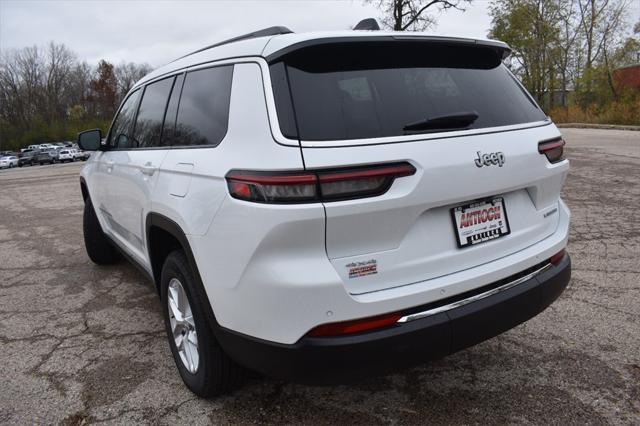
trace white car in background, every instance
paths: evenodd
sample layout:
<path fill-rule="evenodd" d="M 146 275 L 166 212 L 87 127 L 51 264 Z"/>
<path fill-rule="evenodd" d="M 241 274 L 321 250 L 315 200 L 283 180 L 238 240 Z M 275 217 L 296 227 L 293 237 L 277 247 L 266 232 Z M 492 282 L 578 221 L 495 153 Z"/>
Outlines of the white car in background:
<path fill-rule="evenodd" d="M 89 159 L 91 155 L 91 152 L 87 151 L 84 151 L 80 149 L 77 149 L 76 152 L 76 159 L 78 160 L 85 161 Z"/>
<path fill-rule="evenodd" d="M 14 156 L 7 156 L 3 157 L 0 157 L 0 168 L 10 168 L 17 167 L 18 165 L 18 157 Z"/>
<path fill-rule="evenodd" d="M 75 161 L 76 157 L 76 154 L 73 149 L 62 149 L 59 151 L 59 155 L 58 160 L 61 162 L 71 162 Z"/>

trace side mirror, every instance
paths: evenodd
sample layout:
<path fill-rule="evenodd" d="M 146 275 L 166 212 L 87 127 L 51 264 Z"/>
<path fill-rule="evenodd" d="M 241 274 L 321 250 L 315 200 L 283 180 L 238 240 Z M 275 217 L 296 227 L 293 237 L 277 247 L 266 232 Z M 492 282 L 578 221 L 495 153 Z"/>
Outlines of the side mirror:
<path fill-rule="evenodd" d="M 99 150 L 101 146 L 102 134 L 100 129 L 91 129 L 79 133 L 77 140 L 78 145 L 82 150 L 91 151 L 95 151 Z"/>

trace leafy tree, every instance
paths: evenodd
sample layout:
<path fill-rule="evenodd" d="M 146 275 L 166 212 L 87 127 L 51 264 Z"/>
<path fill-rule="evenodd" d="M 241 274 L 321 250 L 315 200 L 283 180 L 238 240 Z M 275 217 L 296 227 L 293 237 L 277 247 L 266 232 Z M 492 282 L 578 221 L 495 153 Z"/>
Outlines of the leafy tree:
<path fill-rule="evenodd" d="M 113 116 L 116 108 L 116 103 L 118 99 L 117 93 L 117 80 L 114 71 L 114 66 L 105 60 L 101 60 L 98 65 L 95 78 L 90 82 L 90 94 L 89 100 L 94 106 L 97 116 L 105 119 Z"/>
<path fill-rule="evenodd" d="M 549 110 L 556 105 L 556 95 L 559 90 L 561 94 L 559 102 L 565 109 L 568 105 L 567 93 L 571 88 L 584 111 L 595 104 L 601 105 L 619 98 L 620 94 L 614 83 L 613 71 L 624 62 L 622 58 L 628 58 L 634 44 L 625 40 L 625 12 L 630 4 L 628 0 L 493 0 L 491 4 L 492 27 L 489 35 L 507 42 L 514 51 L 509 65 L 541 104 Z"/>
<path fill-rule="evenodd" d="M 623 41 L 623 28 L 625 24 L 625 15 L 631 0 L 578 0 L 579 18 L 579 24 L 577 29 L 581 34 L 583 41 L 582 49 L 585 61 L 581 77 L 577 80 L 576 89 L 581 105 L 586 106 L 599 100 L 594 85 L 601 83 L 606 77 L 607 85 L 614 97 L 617 97 L 612 80 L 613 64 L 610 57 Z"/>
<path fill-rule="evenodd" d="M 517 74 L 539 103 L 551 106 L 552 98 L 546 95 L 556 88 L 557 78 L 555 65 L 561 55 L 559 48 L 559 42 L 561 35 L 560 19 L 562 11 L 561 0 L 499 0 L 493 2 L 489 9 L 493 18 L 490 36 L 504 41 L 510 45 L 513 50 L 511 68 Z"/>

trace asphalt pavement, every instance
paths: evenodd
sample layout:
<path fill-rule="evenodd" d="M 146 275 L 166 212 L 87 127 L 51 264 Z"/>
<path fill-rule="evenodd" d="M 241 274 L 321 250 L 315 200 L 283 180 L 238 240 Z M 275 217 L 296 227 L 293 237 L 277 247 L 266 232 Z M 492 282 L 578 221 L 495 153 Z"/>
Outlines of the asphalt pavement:
<path fill-rule="evenodd" d="M 562 129 L 572 167 L 562 195 L 573 212 L 569 248 L 573 262 L 573 277 L 567 290 L 550 308 L 528 322 L 500 336 L 436 362 L 387 376 L 375 377 L 351 386 L 309 387 L 256 377 L 229 396 L 207 400 L 197 398 L 184 387 L 173 363 L 162 322 L 159 300 L 153 287 L 136 269 L 124 262 L 108 267 L 95 266 L 86 256 L 82 235 L 82 201 L 78 178 L 81 163 L 0 170 L 0 423 L 26 424 L 143 423 L 238 424 L 255 423 L 324 424 L 456 424 L 539 423 L 570 424 L 640 424 L 640 170 L 640 132 L 584 129 Z"/>

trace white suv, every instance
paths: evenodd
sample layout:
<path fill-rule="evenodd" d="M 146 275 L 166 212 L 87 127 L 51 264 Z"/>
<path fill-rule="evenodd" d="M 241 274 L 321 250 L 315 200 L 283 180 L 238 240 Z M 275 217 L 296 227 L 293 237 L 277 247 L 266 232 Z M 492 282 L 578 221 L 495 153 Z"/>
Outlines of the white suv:
<path fill-rule="evenodd" d="M 75 161 L 76 155 L 73 149 L 64 148 L 59 151 L 59 156 L 58 158 L 60 162 L 64 162 L 68 161 L 71 162 Z"/>
<path fill-rule="evenodd" d="M 78 139 L 80 149 L 96 151 L 81 172 L 81 189 L 85 201 L 84 230 L 88 256 L 98 264 L 112 263 L 120 252 L 153 280 L 160 295 L 171 349 L 183 380 L 194 393 L 205 396 L 227 391 L 239 381 L 244 367 L 281 378 L 306 383 L 339 382 L 444 356 L 504 332 L 541 312 L 563 292 L 570 279 L 570 258 L 565 252 L 569 227 L 569 212 L 559 195 L 569 168 L 560 132 L 503 64 L 509 46 L 499 42 L 378 31 L 295 34 L 279 26 L 196 51 L 152 72 L 135 85 L 124 100 L 103 143 L 99 129 L 82 132 Z"/>

